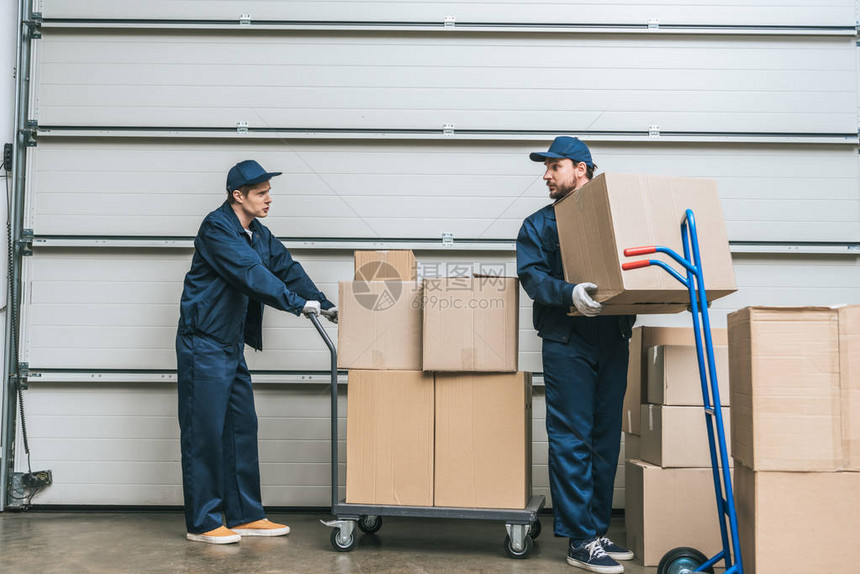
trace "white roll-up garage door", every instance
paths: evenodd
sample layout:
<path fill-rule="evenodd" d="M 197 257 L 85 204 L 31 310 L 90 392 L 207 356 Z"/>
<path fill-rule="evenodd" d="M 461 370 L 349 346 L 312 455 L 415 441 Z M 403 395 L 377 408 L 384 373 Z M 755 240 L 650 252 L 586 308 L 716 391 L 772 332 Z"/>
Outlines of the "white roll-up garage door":
<path fill-rule="evenodd" d="M 413 247 L 420 263 L 437 267 L 494 265 L 514 274 L 513 240 L 523 218 L 547 202 L 539 167 L 528 160 L 527 151 L 544 148 L 556 133 L 578 134 L 590 143 L 600 170 L 717 178 L 741 290 L 713 305 L 714 324 L 724 325 L 727 312 L 746 305 L 860 303 L 860 195 L 857 152 L 858 80 L 853 1 L 831 0 L 824 6 L 797 1 L 680 0 L 674 3 L 561 1 L 544 3 L 443 2 L 127 1 L 42 0 L 42 36 L 34 42 L 29 120 L 34 120 L 34 146 L 28 149 L 24 226 L 33 231 L 33 255 L 24 257 L 21 356 L 32 374 L 25 398 L 34 468 L 52 468 L 55 482 L 33 501 L 42 504 L 181 505 L 173 345 L 181 282 L 191 260 L 191 239 L 204 215 L 223 201 L 225 172 L 234 162 L 250 157 L 285 174 L 274 181 L 274 204 L 266 224 L 287 244 L 324 291 L 336 297 L 336 282 L 352 275 L 351 250 L 360 247 Z M 326 506 L 329 502 L 328 352 L 304 320 L 269 309 L 264 322 L 264 353 L 246 353 L 257 384 L 264 504 L 285 506 Z M 531 328 L 531 307 L 521 296 L 520 368 L 541 373 L 539 340 Z M 542 393 L 535 398 L 535 492 L 548 495 Z M 647 324 L 684 325 L 687 316 L 645 317 Z"/>

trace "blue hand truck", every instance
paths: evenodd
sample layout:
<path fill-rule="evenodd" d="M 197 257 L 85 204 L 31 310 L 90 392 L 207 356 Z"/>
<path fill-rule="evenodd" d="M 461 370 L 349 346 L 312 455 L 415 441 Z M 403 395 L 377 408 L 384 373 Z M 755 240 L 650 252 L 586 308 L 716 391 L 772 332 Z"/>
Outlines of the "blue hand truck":
<path fill-rule="evenodd" d="M 664 252 L 686 270 L 686 278 L 662 260 L 650 259 L 626 262 L 621 265 L 624 271 L 656 265 L 662 268 L 678 281 L 688 288 L 704 408 L 723 549 L 710 559 L 696 549 L 685 547 L 675 548 L 664 555 L 658 567 L 658 574 L 686 574 L 694 572 L 713 572 L 713 566 L 721 560 L 725 563 L 725 574 L 743 574 L 743 570 L 736 509 L 733 492 L 715 364 L 706 293 L 694 214 L 688 209 L 680 226 L 684 252 L 683 257 L 671 249 L 660 246 L 636 247 L 624 249 L 624 255 L 629 257 Z M 727 532 L 726 517 L 731 531 Z"/>

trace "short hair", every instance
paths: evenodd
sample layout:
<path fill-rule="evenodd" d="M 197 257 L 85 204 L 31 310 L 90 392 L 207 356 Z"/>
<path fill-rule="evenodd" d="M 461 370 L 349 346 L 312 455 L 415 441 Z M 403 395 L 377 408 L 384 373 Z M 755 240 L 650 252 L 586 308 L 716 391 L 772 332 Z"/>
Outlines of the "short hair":
<path fill-rule="evenodd" d="M 250 191 L 254 186 L 249 184 L 245 184 L 237 188 L 237 189 L 246 199 Z M 233 189 L 228 192 L 228 200 L 230 204 L 235 204 L 235 199 L 233 195 Z"/>

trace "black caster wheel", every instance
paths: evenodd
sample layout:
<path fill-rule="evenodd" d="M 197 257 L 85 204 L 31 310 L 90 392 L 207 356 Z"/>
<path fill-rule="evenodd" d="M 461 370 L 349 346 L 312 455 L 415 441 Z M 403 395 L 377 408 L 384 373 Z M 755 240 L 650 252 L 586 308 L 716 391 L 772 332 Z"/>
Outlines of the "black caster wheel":
<path fill-rule="evenodd" d="M 532 540 L 536 540 L 540 536 L 542 528 L 541 527 L 541 523 L 539 519 L 536 519 L 535 522 L 531 523 L 529 530 L 528 535 Z"/>
<path fill-rule="evenodd" d="M 526 536 L 524 539 L 524 547 L 520 552 L 513 549 L 511 540 L 509 536 L 506 536 L 504 543 L 504 548 L 508 557 L 515 559 L 523 559 L 528 558 L 532 551 L 534 542 L 530 536 Z"/>
<path fill-rule="evenodd" d="M 358 521 L 357 524 L 360 530 L 365 533 L 372 534 L 378 532 L 382 526 L 383 522 L 383 518 L 380 516 L 361 516 Z"/>
<path fill-rule="evenodd" d="M 672 550 L 665 554 L 658 566 L 657 574 L 691 574 L 709 559 L 704 554 L 694 548 L 684 547 L 680 547 Z M 713 568 L 708 568 L 702 572 L 714 573 Z"/>
<path fill-rule="evenodd" d="M 332 530 L 330 538 L 331 544 L 334 549 L 340 552 L 348 552 L 354 549 L 357 543 L 355 535 L 353 531 L 345 545 L 340 541 L 338 537 L 340 530 L 336 528 Z"/>

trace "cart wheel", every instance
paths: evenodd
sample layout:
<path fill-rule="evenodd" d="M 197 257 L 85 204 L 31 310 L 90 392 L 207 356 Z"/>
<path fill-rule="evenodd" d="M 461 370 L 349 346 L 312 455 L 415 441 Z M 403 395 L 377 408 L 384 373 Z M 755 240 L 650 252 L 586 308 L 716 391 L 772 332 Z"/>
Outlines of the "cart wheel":
<path fill-rule="evenodd" d="M 360 530 L 365 533 L 372 534 L 377 532 L 381 529 L 383 522 L 382 516 L 361 516 L 358 521 L 357 524 Z"/>
<path fill-rule="evenodd" d="M 672 550 L 665 554 L 661 560 L 658 567 L 658 574 L 691 574 L 709 559 L 704 554 L 694 548 L 684 547 L 680 547 Z M 709 568 L 703 571 L 713 574 L 713 568 Z"/>
<path fill-rule="evenodd" d="M 356 545 L 356 539 L 354 531 L 350 536 L 346 544 L 343 544 L 339 539 L 340 528 L 334 528 L 331 533 L 330 540 L 333 548 L 340 552 L 348 552 L 354 549 Z"/>
<path fill-rule="evenodd" d="M 529 557 L 533 549 L 533 539 L 529 536 L 525 536 L 523 549 L 519 551 L 514 550 L 510 537 L 506 536 L 504 543 L 504 548 L 508 557 L 515 559 L 524 559 Z"/>
<path fill-rule="evenodd" d="M 536 519 L 535 522 L 531 523 L 529 530 L 528 535 L 532 540 L 536 540 L 540 536 L 542 528 L 541 527 L 541 523 L 539 519 Z"/>

